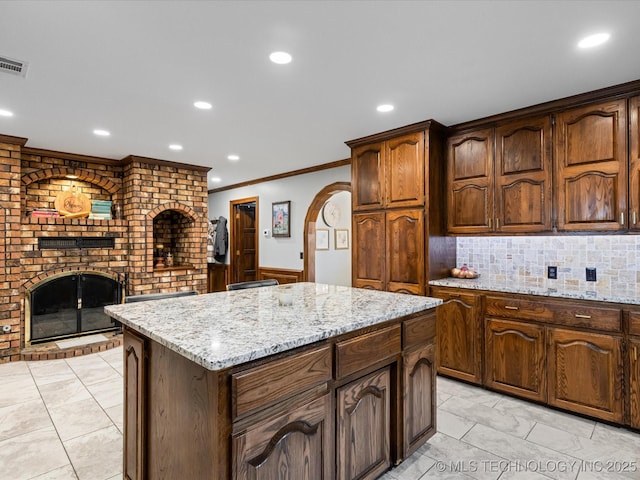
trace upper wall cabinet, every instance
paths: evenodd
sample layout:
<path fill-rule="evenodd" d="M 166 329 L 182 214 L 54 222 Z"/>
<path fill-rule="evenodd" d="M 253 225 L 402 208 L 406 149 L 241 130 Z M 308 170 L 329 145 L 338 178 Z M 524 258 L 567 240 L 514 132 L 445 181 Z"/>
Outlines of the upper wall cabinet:
<path fill-rule="evenodd" d="M 383 156 L 385 141 L 357 147 L 352 150 L 352 195 L 353 203 L 352 207 L 354 211 L 374 209 L 378 209 L 383 207 L 384 199 L 384 163 Z"/>
<path fill-rule="evenodd" d="M 551 146 L 551 120 L 549 115 L 537 118 L 511 122 L 496 128 L 495 179 L 495 214 L 494 231 L 506 233 L 550 231 L 552 227 Z"/>
<path fill-rule="evenodd" d="M 550 231 L 552 222 L 551 189 L 551 121 L 549 116 L 509 122 L 498 127 L 474 131 L 450 137 L 448 143 L 448 179 L 450 187 L 448 201 L 449 210 L 448 229 L 450 233 L 486 233 L 493 232 L 508 233 Z"/>
<path fill-rule="evenodd" d="M 425 199 L 425 166 L 424 162 L 425 156 L 424 148 L 425 148 L 424 132 L 417 132 L 389 140 L 385 144 L 385 168 L 386 178 L 385 207 L 396 207 L 419 206 L 424 205 Z"/>
<path fill-rule="evenodd" d="M 557 206 L 557 226 L 559 230 L 604 230 L 611 231 L 624 230 L 628 227 L 625 216 L 627 209 L 627 122 L 626 99 L 590 105 L 565 111 L 557 115 L 554 141 L 556 162 Z"/>
<path fill-rule="evenodd" d="M 640 229 L 640 97 L 634 97 L 629 100 L 630 137 L 629 178 L 629 228 L 635 230 Z"/>
<path fill-rule="evenodd" d="M 352 152 L 352 164 L 353 210 L 358 211 L 394 207 L 420 206 L 424 205 L 425 199 L 425 150 L 424 132 L 416 132 L 381 142 L 369 144 L 354 148 Z"/>
<path fill-rule="evenodd" d="M 493 199 L 493 163 L 494 133 L 493 129 L 484 129 L 449 137 L 447 145 L 447 176 L 449 188 L 447 201 L 448 209 L 448 232 L 453 233 L 483 233 L 492 231 Z"/>

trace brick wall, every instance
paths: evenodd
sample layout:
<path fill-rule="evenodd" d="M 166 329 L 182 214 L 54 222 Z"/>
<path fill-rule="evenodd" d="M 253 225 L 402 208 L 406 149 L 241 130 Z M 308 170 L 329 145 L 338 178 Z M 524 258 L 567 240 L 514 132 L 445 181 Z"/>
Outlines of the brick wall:
<path fill-rule="evenodd" d="M 18 245 L 21 236 L 20 225 L 20 164 L 21 148 L 27 140 L 14 137 L 0 137 L 0 223 L 3 227 L 3 231 L 0 237 L 0 270 L 0 359 L 19 360 L 22 341 L 20 281 L 20 251 Z M 5 326 L 11 326 L 11 332 L 5 334 L 1 328 Z"/>
<path fill-rule="evenodd" d="M 128 276 L 127 295 L 195 289 L 200 293 L 206 293 L 207 169 L 140 157 L 128 157 L 120 161 L 29 148 L 24 146 L 26 139 L 0 135 L 0 222 L 6 234 L 0 236 L 0 326 L 11 325 L 12 332 L 4 334 L 0 329 L 0 362 L 20 359 L 24 348 L 25 296 L 40 281 L 68 271 L 89 270 L 112 276 Z M 110 200 L 122 206 L 123 218 L 110 220 L 90 220 L 86 218 L 30 218 L 26 214 L 31 208 L 53 208 L 56 195 L 73 187 L 91 199 Z M 38 249 L 38 238 L 49 236 L 109 236 L 115 239 L 115 248 Z M 153 238 L 159 238 L 169 246 L 176 261 L 174 268 L 153 269 Z M 66 175 L 78 177 L 70 180 Z"/>

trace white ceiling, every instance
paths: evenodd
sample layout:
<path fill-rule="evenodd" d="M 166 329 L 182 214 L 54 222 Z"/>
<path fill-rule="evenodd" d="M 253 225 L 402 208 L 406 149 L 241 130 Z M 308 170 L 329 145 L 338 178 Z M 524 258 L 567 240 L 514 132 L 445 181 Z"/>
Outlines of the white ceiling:
<path fill-rule="evenodd" d="M 0 1 L 0 55 L 30 62 L 26 79 L 0 73 L 0 108 L 15 112 L 13 117 L 0 117 L 0 134 L 28 137 L 30 147 L 120 159 L 130 154 L 211 167 L 210 175 L 222 178 L 213 188 L 344 159 L 350 155 L 344 141 L 431 118 L 450 125 L 640 78 L 640 1 L 246 1 L 5 1 Z M 576 44 L 584 35 L 602 31 L 612 34 L 609 43 L 588 51 L 578 49 Z M 290 51 L 294 60 L 287 66 L 274 65 L 267 57 L 274 50 Z M 209 100 L 214 108 L 203 112 L 192 107 L 194 100 Z M 381 115 L 374 108 L 381 103 L 394 103 L 395 111 Z M 112 135 L 105 139 L 92 134 L 94 128 L 108 129 Z M 182 152 L 168 150 L 170 142 L 184 145 Z M 225 159 L 230 152 L 242 156 L 237 163 Z"/>

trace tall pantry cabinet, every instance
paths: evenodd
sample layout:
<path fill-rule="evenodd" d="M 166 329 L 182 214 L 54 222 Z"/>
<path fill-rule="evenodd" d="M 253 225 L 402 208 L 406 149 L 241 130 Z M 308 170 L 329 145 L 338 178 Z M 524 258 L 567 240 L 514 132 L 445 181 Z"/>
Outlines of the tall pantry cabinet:
<path fill-rule="evenodd" d="M 455 238 L 445 237 L 444 129 L 440 124 L 432 120 L 346 142 L 352 150 L 352 221 L 353 243 L 352 286 L 421 295 L 426 293 L 428 280 L 448 276 L 448 270 L 455 262 Z"/>

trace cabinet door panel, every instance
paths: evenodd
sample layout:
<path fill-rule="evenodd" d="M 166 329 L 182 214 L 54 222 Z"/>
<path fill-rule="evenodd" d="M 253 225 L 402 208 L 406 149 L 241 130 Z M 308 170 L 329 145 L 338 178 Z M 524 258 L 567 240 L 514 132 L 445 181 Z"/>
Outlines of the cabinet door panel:
<path fill-rule="evenodd" d="M 486 349 L 485 353 L 486 363 L 485 367 L 486 385 L 492 388 L 535 400 L 546 401 L 545 362 L 545 332 L 544 327 L 527 323 L 487 318 L 485 328 Z"/>
<path fill-rule="evenodd" d="M 496 128 L 496 221 L 495 230 L 503 232 L 530 232 L 551 230 L 551 136 L 551 118 L 547 116 L 535 119 L 513 122 Z"/>
<path fill-rule="evenodd" d="M 630 374 L 630 389 L 629 393 L 630 397 L 629 401 L 630 411 L 630 425 L 635 428 L 640 428 L 640 339 L 632 339 L 629 344 L 630 366 L 629 370 Z"/>
<path fill-rule="evenodd" d="M 424 153 L 424 133 L 420 132 L 403 136 L 386 142 L 386 156 L 385 175 L 387 180 L 385 201 L 386 207 L 396 207 L 419 206 L 424 204 L 425 195 L 424 182 L 425 176 Z"/>
<path fill-rule="evenodd" d="M 387 267 L 386 273 L 387 287 L 388 291 L 423 295 L 425 288 L 424 235 L 424 214 L 422 209 L 410 209 L 412 210 L 389 211 L 386 215 L 386 229 L 387 259 L 386 263 Z"/>
<path fill-rule="evenodd" d="M 447 156 L 448 218 L 448 231 L 452 233 L 478 233 L 487 232 L 492 229 L 491 220 L 494 208 L 493 203 L 494 176 L 493 172 L 494 150 L 494 129 L 485 129 L 449 137 L 448 141 Z"/>
<path fill-rule="evenodd" d="M 355 381 L 337 390 L 337 453 L 337 480 L 364 480 L 375 479 L 391 465 L 390 458 L 390 373 L 388 367 Z"/>
<path fill-rule="evenodd" d="M 428 345 L 405 354 L 403 367 L 404 399 L 404 454 L 402 458 L 406 458 L 434 434 L 436 430 L 436 403 L 435 394 L 436 370 L 434 362 L 435 358 L 435 345 Z"/>
<path fill-rule="evenodd" d="M 625 230 L 628 222 L 625 218 L 627 207 L 627 147 L 626 100 L 621 100 L 582 107 L 557 114 L 557 127 L 555 131 L 555 147 L 557 162 L 558 228 L 564 230 Z"/>
<path fill-rule="evenodd" d="M 241 480 L 270 480 L 282 478 L 282 472 L 287 472 L 287 478 L 306 480 L 328 480 L 332 478 L 333 459 L 332 455 L 331 428 L 331 401 L 329 395 L 325 396 L 295 410 L 266 420 L 251 427 L 245 432 L 233 437 L 233 464 L 234 478 Z"/>
<path fill-rule="evenodd" d="M 549 404 L 614 422 L 621 422 L 623 414 L 622 403 L 622 382 L 623 369 L 621 353 L 622 338 L 553 328 L 548 331 L 548 380 Z"/>
<path fill-rule="evenodd" d="M 358 214 L 353 215 L 353 263 L 352 267 L 353 287 L 370 288 L 378 290 L 385 290 L 385 219 L 384 212 L 374 212 L 376 213 Z"/>
<path fill-rule="evenodd" d="M 124 352 L 124 378 L 125 398 L 124 421 L 124 478 L 128 480 L 141 480 L 146 478 L 144 451 L 146 451 L 145 439 L 146 423 L 146 366 L 145 362 L 146 346 L 144 339 L 137 336 L 127 329 L 124 336 L 123 348 Z"/>
<path fill-rule="evenodd" d="M 482 382 L 481 362 L 482 358 L 482 334 L 479 305 L 480 301 L 478 296 L 471 294 L 449 294 L 434 288 L 431 294 L 439 298 L 443 298 L 444 303 L 437 308 L 437 333 L 436 337 L 437 347 L 437 372 L 450 376 L 478 384 Z"/>
<path fill-rule="evenodd" d="M 356 211 L 360 210 L 382 208 L 383 204 L 384 171 L 383 152 L 383 142 L 364 146 L 353 149 L 352 154 L 352 162 L 353 210 Z"/>
<path fill-rule="evenodd" d="M 629 100 L 630 135 L 629 182 L 629 197 L 630 201 L 629 210 L 629 224 L 630 228 L 635 230 L 640 229 L 640 97 L 634 97 Z"/>

